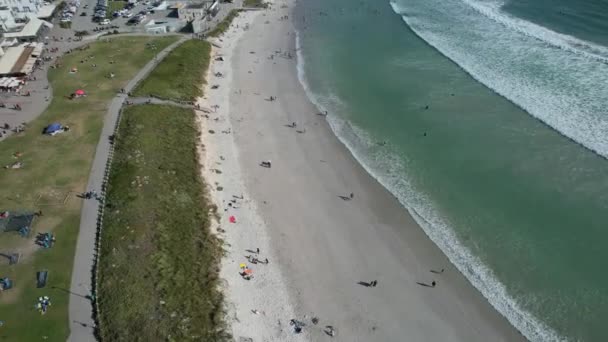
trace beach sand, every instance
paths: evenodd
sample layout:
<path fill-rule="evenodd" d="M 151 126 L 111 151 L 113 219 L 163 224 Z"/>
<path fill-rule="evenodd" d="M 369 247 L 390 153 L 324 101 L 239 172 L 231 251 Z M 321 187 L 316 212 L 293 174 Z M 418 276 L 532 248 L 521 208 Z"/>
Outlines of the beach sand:
<path fill-rule="evenodd" d="M 221 216 L 219 233 L 227 244 L 221 274 L 227 299 L 229 319 L 235 339 L 249 337 L 256 341 L 516 341 L 524 339 L 450 263 L 395 198 L 363 169 L 334 135 L 325 119 L 309 100 L 298 79 L 295 54 L 295 33 L 291 21 L 279 19 L 292 13 L 293 0 L 275 2 L 271 9 L 258 13 L 248 12 L 238 18 L 213 52 L 214 56 L 223 55 L 225 60 L 212 62 L 202 106 L 217 109 L 201 117 L 204 174 Z M 251 265 L 255 277 L 247 282 L 238 275 L 240 263 L 247 263 L 245 249 L 260 249 L 260 259 L 269 258 L 269 265 Z M 296 335 L 289 323 L 292 318 L 307 323 L 302 334 Z M 335 326 L 336 336 L 332 339 L 323 333 L 325 325 Z M 227 206 L 233 195 L 245 197 L 235 203 L 237 209 Z M 367 287 L 357 283 L 378 280 L 378 287 Z M 272 168 L 259 167 L 261 160 L 272 160 Z M 311 322 L 311 317 L 319 317 L 318 325 Z M 298 123 L 295 129 L 286 126 L 293 122 Z M 214 77 L 215 72 L 222 72 L 224 77 Z M 228 222 L 232 214 L 237 223 Z M 443 269 L 441 274 L 429 272 Z"/>

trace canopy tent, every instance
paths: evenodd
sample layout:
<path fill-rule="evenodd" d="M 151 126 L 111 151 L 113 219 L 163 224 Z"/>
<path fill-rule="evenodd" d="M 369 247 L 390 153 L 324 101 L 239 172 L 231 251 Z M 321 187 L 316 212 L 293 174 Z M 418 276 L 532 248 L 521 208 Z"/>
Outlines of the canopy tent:
<path fill-rule="evenodd" d="M 38 271 L 36 274 L 37 284 L 37 288 L 43 288 L 46 286 L 48 279 L 48 271 L 46 270 L 41 270 L 43 271 Z"/>
<path fill-rule="evenodd" d="M 30 227 L 34 218 L 34 213 L 30 212 L 3 212 L 0 216 L 0 232 L 13 231 L 18 231 L 25 227 Z"/>
<path fill-rule="evenodd" d="M 0 278 L 0 291 L 2 291 L 10 289 L 13 287 L 13 283 L 12 280 L 6 277 L 4 278 Z"/>
<path fill-rule="evenodd" d="M 46 134 L 51 134 L 62 129 L 62 128 L 61 124 L 57 123 L 52 123 L 45 128 L 43 133 Z"/>
<path fill-rule="evenodd" d="M 76 90 L 74 93 L 74 94 L 78 96 L 81 96 L 85 95 L 85 91 L 81 89 Z"/>

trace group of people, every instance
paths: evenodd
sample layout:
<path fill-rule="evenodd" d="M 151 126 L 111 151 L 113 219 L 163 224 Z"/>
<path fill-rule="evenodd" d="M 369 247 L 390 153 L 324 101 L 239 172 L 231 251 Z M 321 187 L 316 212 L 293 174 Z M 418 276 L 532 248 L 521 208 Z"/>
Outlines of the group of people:
<path fill-rule="evenodd" d="M 266 259 L 263 261 L 259 259 L 255 256 L 251 255 L 246 256 L 246 258 L 250 263 L 255 264 L 261 263 L 262 264 L 268 264 L 269 262 L 268 258 L 264 258 Z"/>
<path fill-rule="evenodd" d="M 102 196 L 98 195 L 96 191 L 88 191 L 82 194 L 83 198 L 88 199 L 94 198 L 94 199 L 98 200 L 102 200 Z"/>
<path fill-rule="evenodd" d="M 240 267 L 241 270 L 240 275 L 246 280 L 251 280 L 253 277 L 253 271 L 245 264 L 241 264 Z M 250 263 L 255 264 L 269 264 L 269 261 L 266 257 L 263 261 L 256 256 L 250 254 L 245 257 Z M 246 250 L 249 252 L 254 253 L 259 256 L 261 250 L 257 247 L 255 251 L 251 250 Z"/>
<path fill-rule="evenodd" d="M 44 315 L 47 311 L 49 306 L 51 306 L 51 302 L 49 297 L 48 296 L 38 297 L 38 303 L 36 304 L 36 308 L 40 313 Z"/>

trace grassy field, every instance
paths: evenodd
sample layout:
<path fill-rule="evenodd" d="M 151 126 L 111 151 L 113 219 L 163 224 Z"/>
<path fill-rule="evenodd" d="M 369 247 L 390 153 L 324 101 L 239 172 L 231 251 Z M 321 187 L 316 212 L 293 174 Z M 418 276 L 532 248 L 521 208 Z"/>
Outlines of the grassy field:
<path fill-rule="evenodd" d="M 54 98 L 45 112 L 29 124 L 26 132 L 11 137 L 0 143 L 0 166 L 11 164 L 18 160 L 23 163 L 23 168 L 15 170 L 0 169 L 0 210 L 42 210 L 43 216 L 35 221 L 30 239 L 21 238 L 15 233 L 0 233 L 0 253 L 20 251 L 23 255 L 19 265 L 9 266 L 4 258 L 0 259 L 0 277 L 9 276 L 14 282 L 15 287 L 0 294 L 0 319 L 5 323 L 0 329 L 0 341 L 65 341 L 68 334 L 68 307 L 70 280 L 82 201 L 74 196 L 85 189 L 95 148 L 98 141 L 107 107 L 114 96 L 155 54 L 177 39 L 173 37 L 156 38 L 150 37 L 112 38 L 112 43 L 100 42 L 91 44 L 89 50 L 75 51 L 63 57 L 58 68 L 50 69 L 49 78 L 53 88 Z M 52 231 L 57 236 L 57 242 L 53 248 L 41 251 L 34 243 L 33 239 L 36 233 Z M 42 128 L 55 121 L 71 127 L 70 131 L 53 137 L 41 135 Z M 51 296 L 52 305 L 48 313 L 42 317 L 34 308 L 38 297 L 45 295 Z M 36 289 L 35 272 L 43 269 L 49 270 L 49 282 L 45 289 Z M 87 97 L 71 100 L 66 97 L 80 87 L 88 92 Z M 19 160 L 12 157 L 15 152 L 23 153 Z M 84 63 L 79 63 L 91 54 L 94 58 Z M 72 67 L 78 67 L 78 72 L 70 73 Z M 111 71 L 116 75 L 113 79 L 107 77 Z"/>
<path fill-rule="evenodd" d="M 222 341 L 228 338 L 222 328 L 222 295 L 217 290 L 219 260 L 221 256 L 221 247 L 218 240 L 209 232 L 210 208 L 204 194 L 204 186 L 201 182 L 197 157 L 198 130 L 193 110 L 169 106 L 141 105 L 126 109 L 119 130 L 110 178 L 102 239 L 99 298 L 101 336 L 104 341 Z"/>
<path fill-rule="evenodd" d="M 207 36 L 212 37 L 218 37 L 228 30 L 233 20 L 239 15 L 239 11 L 234 9 L 230 11 L 230 12 L 224 19 L 224 20 L 217 25 L 214 29 L 207 33 Z"/>
<path fill-rule="evenodd" d="M 263 8 L 267 8 L 268 7 L 268 3 L 263 0 L 244 0 L 243 3 L 243 7 Z"/>
<path fill-rule="evenodd" d="M 204 73 L 208 69 L 211 47 L 208 42 L 200 40 L 189 40 L 178 47 L 167 56 L 144 81 L 140 83 L 136 90 L 133 92 L 134 96 L 152 96 L 160 98 L 181 101 L 193 101 L 197 98 L 203 95 Z"/>

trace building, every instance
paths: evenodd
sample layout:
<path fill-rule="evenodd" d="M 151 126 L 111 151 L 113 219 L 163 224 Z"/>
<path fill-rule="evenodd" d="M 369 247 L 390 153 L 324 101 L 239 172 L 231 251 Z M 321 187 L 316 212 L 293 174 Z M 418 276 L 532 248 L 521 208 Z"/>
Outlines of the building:
<path fill-rule="evenodd" d="M 186 23 L 184 20 L 177 19 L 173 18 L 166 18 L 161 20 L 155 19 L 151 20 L 144 25 L 146 33 L 153 34 L 162 34 L 172 32 L 176 32 L 182 29 Z"/>
<path fill-rule="evenodd" d="M 40 57 L 44 47 L 44 43 L 27 43 L 16 46 L 7 48 L 0 59 L 0 76 L 20 76 L 29 75 L 33 70 L 37 60 Z"/>
<path fill-rule="evenodd" d="M 7 7 L 11 11 L 14 18 L 18 20 L 22 20 L 29 16 L 35 16 L 44 4 L 42 0 L 0 0 L 0 6 Z"/>
<path fill-rule="evenodd" d="M 40 7 L 37 13 L 37 18 L 51 21 L 50 20 L 54 14 L 57 8 L 57 6 L 53 4 L 47 4 Z"/>
<path fill-rule="evenodd" d="M 5 32 L 15 30 L 18 25 L 15 20 L 15 18 L 12 12 L 9 7 L 5 6 L 0 6 L 0 28 L 2 32 Z"/>
<path fill-rule="evenodd" d="M 9 40 L 11 39 L 15 39 L 19 42 L 33 42 L 45 36 L 50 29 L 54 26 L 48 22 L 44 21 L 33 16 L 26 19 L 27 20 L 25 24 L 21 24 L 8 31 L 4 32 L 4 38 Z"/>
<path fill-rule="evenodd" d="M 212 2 L 202 2 L 200 3 L 193 3 L 179 6 L 177 10 L 179 19 L 185 20 L 189 22 L 200 19 L 204 18 L 206 16 L 208 8 L 211 6 Z"/>

